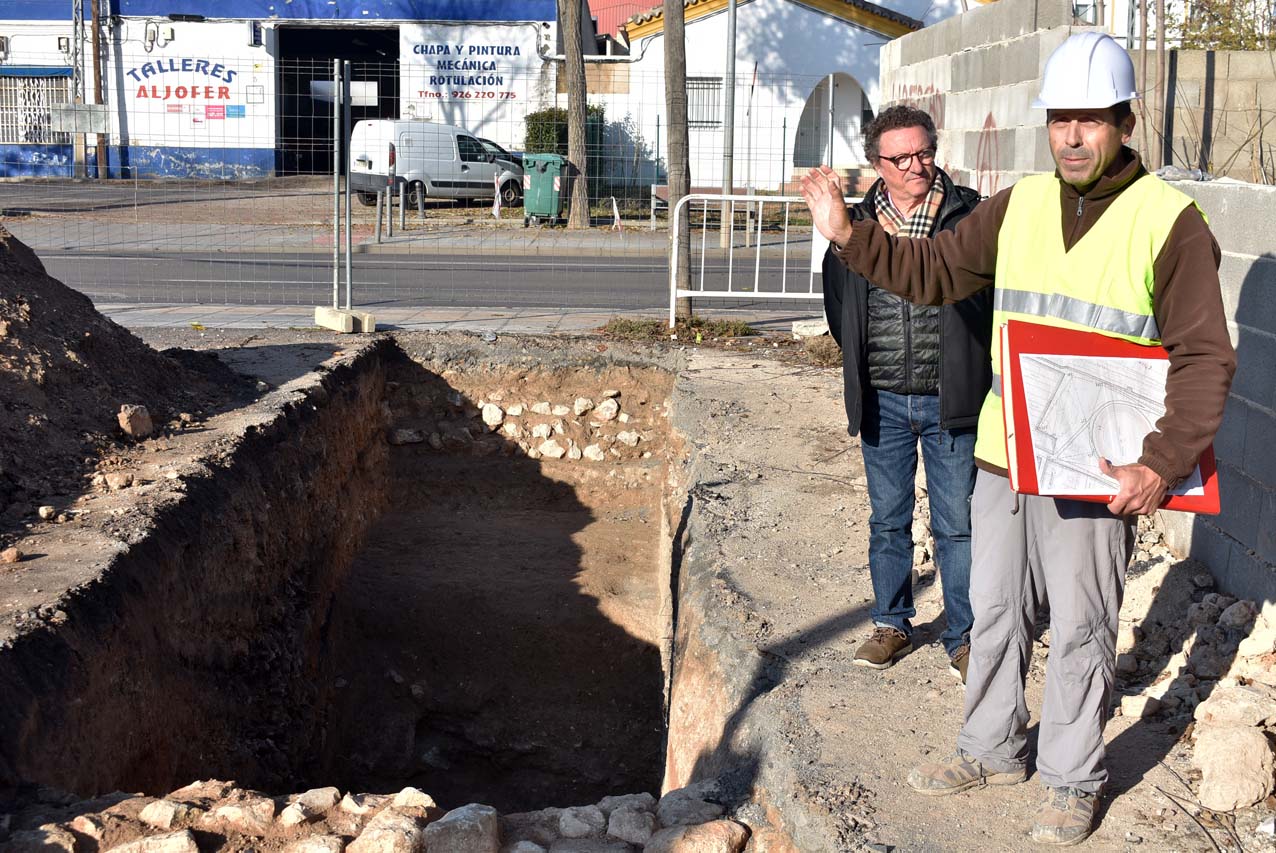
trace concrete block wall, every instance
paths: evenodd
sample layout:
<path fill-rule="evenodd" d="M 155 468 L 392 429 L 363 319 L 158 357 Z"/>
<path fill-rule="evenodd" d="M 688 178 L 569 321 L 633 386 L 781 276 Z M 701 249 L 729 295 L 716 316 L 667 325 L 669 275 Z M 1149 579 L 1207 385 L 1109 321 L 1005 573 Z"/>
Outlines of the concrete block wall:
<path fill-rule="evenodd" d="M 1071 0 L 1006 0 L 968 11 L 883 46 L 879 68 L 884 103 L 910 103 L 931 113 L 940 132 L 938 161 L 958 181 L 990 195 L 1009 186 L 1025 174 L 1053 169 L 1041 111 L 1029 106 L 1038 93 L 1040 74 L 1048 55 L 1074 31 Z"/>
<path fill-rule="evenodd" d="M 1203 169 L 1217 176 L 1258 183 L 1276 184 L 1276 123 L 1271 123 L 1276 110 L 1276 57 L 1265 51 L 1168 51 L 1167 66 L 1168 107 L 1164 128 L 1157 128 L 1156 139 L 1169 139 L 1169 155 L 1164 162 L 1181 167 Z M 1155 54 L 1148 52 L 1148 76 L 1155 82 Z M 1142 52 L 1132 51 L 1137 74 L 1142 72 Z"/>
<path fill-rule="evenodd" d="M 1220 274 L 1224 305 L 1238 358 L 1238 369 L 1215 445 L 1224 511 L 1215 517 L 1160 513 L 1167 540 L 1174 552 L 1195 557 L 1208 564 L 1223 590 L 1259 601 L 1276 601 L 1276 236 L 1265 224 L 1276 220 L 1276 187 L 1221 181 L 1179 182 L 1174 185 L 1195 198 L 1208 217 L 1222 251 Z"/>
<path fill-rule="evenodd" d="M 1276 601 L 1276 235 L 1268 224 L 1276 220 L 1276 188 L 1225 181 L 1175 184 L 1196 199 L 1208 216 L 1223 253 L 1220 271 L 1224 302 L 1240 364 L 1216 446 L 1224 508 L 1218 517 L 1160 514 L 1171 548 L 1204 561 L 1227 592 L 1263 601 Z M 1085 28 L 1072 26 L 1072 3 L 1055 0 L 1000 0 L 888 43 L 881 51 L 881 85 L 884 102 L 909 102 L 931 112 L 940 131 L 939 161 L 956 180 L 990 194 L 1008 187 L 1025 174 L 1054 171 L 1041 112 L 1030 107 L 1047 57 L 1069 34 Z M 1229 74 L 1263 74 L 1273 61 L 1269 56 L 1215 57 L 1215 79 L 1236 91 L 1215 92 L 1216 102 L 1250 103 L 1276 106 L 1257 79 Z M 1178 67 L 1179 80 L 1190 84 L 1196 59 L 1183 54 Z M 1243 112 L 1219 114 L 1228 126 L 1243 125 L 1253 117 Z M 1205 80 L 1203 56 L 1198 77 Z"/>

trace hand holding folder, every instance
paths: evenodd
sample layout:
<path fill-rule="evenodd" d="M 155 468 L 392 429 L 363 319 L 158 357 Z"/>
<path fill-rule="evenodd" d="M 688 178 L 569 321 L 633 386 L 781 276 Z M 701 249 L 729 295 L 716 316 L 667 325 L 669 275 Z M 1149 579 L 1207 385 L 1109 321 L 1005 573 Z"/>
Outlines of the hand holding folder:
<path fill-rule="evenodd" d="M 1162 347 L 1141 345 L 1097 333 L 1012 320 L 1001 326 L 1002 400 L 1006 432 L 1008 469 L 1012 490 L 1108 504 L 1119 489 L 1119 484 L 1100 469 L 1101 458 L 1115 466 L 1138 461 L 1144 438 L 1163 414 L 1168 355 Z M 1193 475 L 1168 494 L 1161 508 L 1216 515 L 1220 509 L 1216 468 L 1212 449 L 1206 448 Z"/>

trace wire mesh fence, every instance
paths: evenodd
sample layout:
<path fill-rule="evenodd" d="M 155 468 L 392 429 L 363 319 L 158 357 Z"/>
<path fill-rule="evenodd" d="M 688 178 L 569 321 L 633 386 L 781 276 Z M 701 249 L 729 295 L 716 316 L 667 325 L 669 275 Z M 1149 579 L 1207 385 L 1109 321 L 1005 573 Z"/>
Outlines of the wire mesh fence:
<path fill-rule="evenodd" d="M 327 304 L 333 290 L 334 226 L 343 220 L 343 204 L 334 205 L 334 185 L 355 190 L 350 220 L 355 305 L 665 308 L 668 291 L 667 127 L 663 75 L 639 72 L 627 63 L 590 64 L 586 162 L 538 169 L 536 155 L 567 155 L 566 96 L 550 63 L 542 74 L 491 72 L 484 56 L 421 65 L 351 62 L 353 128 L 334 129 L 334 64 L 330 58 L 287 58 L 265 65 L 232 58 L 122 60 L 104 65 L 103 107 L 73 107 L 74 92 L 50 57 L 45 76 L 0 77 L 0 204 L 6 227 L 38 251 L 51 273 L 102 303 Z M 866 104 L 852 81 L 829 96 L 827 79 L 755 75 L 737 81 L 732 187 L 737 193 L 792 194 L 796 175 L 828 157 L 853 176 L 863 168 L 858 136 Z M 766 243 L 760 266 L 747 272 L 761 281 L 808 276 L 811 249 L 809 224 L 797 208 L 782 225 L 740 208 L 728 228 L 733 245 Z M 704 78 L 689 90 L 692 188 L 699 193 L 723 187 L 722 81 Z M 569 230 L 563 227 L 571 180 L 580 166 L 589 191 L 590 228 Z M 707 243 L 696 268 L 715 278 L 730 273 L 729 253 Z M 695 227 L 721 229 L 720 207 L 708 204 L 691 211 Z M 379 217 L 374 186 L 393 185 Z M 393 178 L 384 159 L 392 144 L 395 158 Z"/>

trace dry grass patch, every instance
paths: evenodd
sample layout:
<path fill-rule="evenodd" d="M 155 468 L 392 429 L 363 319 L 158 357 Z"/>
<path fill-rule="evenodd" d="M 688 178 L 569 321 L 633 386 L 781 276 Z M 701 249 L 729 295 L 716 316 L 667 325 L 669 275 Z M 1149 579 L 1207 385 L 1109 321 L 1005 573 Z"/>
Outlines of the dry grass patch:
<path fill-rule="evenodd" d="M 832 367 L 841 365 L 841 349 L 833 338 L 827 334 L 816 337 L 808 338 L 804 341 L 804 349 L 811 363 L 819 366 Z"/>
<path fill-rule="evenodd" d="M 678 318 L 676 328 L 670 331 L 667 321 L 650 318 L 629 318 L 613 317 L 601 330 L 606 336 L 627 340 L 649 341 L 668 340 L 673 336 L 682 341 L 692 341 L 700 343 L 758 334 L 745 322 L 737 320 L 719 320 L 700 317 Z"/>

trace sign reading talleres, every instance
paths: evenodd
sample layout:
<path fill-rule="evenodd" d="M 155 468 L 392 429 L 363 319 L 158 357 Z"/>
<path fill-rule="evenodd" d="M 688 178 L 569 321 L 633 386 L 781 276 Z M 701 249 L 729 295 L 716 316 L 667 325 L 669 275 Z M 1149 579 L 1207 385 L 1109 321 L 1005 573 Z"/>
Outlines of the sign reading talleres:
<path fill-rule="evenodd" d="M 228 101 L 231 97 L 231 86 L 239 72 L 209 59 L 178 58 L 164 58 L 145 62 L 126 71 L 127 75 L 138 84 L 134 95 L 139 99 L 194 101 Z"/>

